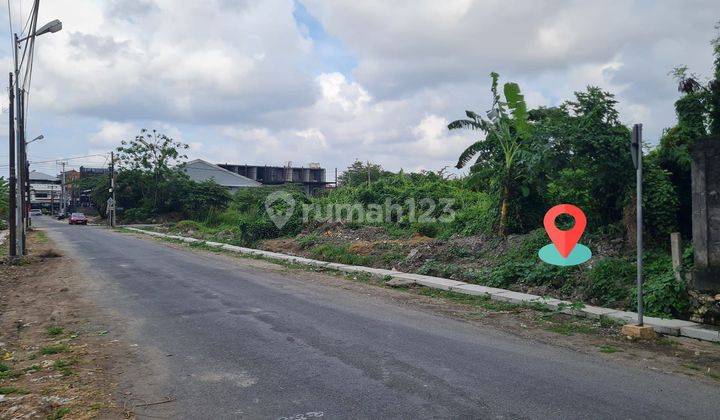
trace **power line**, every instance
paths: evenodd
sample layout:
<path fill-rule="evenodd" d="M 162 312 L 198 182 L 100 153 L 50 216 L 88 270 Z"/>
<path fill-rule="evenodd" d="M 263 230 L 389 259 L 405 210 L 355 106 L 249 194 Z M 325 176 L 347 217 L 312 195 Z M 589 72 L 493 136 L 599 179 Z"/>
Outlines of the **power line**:
<path fill-rule="evenodd" d="M 81 156 L 71 157 L 60 158 L 38 161 L 29 161 L 30 164 L 36 164 L 49 163 L 66 160 L 77 160 L 92 157 L 105 157 L 105 163 L 107 163 L 108 156 L 107 152 L 103 154 L 94 154 Z M 4 164 L 5 165 L 0 165 L 0 167 L 6 167 L 10 165 Z M 100 163 L 95 163 L 98 164 Z"/>

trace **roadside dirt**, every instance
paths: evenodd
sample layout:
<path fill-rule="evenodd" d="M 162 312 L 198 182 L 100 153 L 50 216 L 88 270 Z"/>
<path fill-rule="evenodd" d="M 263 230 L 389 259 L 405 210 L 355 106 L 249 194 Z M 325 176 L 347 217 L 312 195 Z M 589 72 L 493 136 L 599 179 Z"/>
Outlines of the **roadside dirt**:
<path fill-rule="evenodd" d="M 17 264 L 0 263 L 0 407 L 0 419 L 31 418 L 71 418 L 75 419 L 98 418 L 131 418 L 132 413 L 117 403 L 117 377 L 131 356 L 127 345 L 108 332 L 111 322 L 102 312 L 82 297 L 83 276 L 73 261 L 57 252 L 51 241 L 40 230 L 30 233 L 28 245 L 29 256 Z"/>
<path fill-rule="evenodd" d="M 620 335 L 620 325 L 613 323 L 574 317 L 562 314 L 472 298 L 462 295 L 436 291 L 422 287 L 393 288 L 385 285 L 383 279 L 358 276 L 348 276 L 332 272 L 318 271 L 308 267 L 289 266 L 260 259 L 255 259 L 223 251 L 210 251 L 192 248 L 196 252 L 215 255 L 220 258 L 236 261 L 240 259 L 243 265 L 281 272 L 292 272 L 294 277 L 332 287 L 340 288 L 360 294 L 376 296 L 416 309 L 464 321 L 485 328 L 491 328 L 540 343 L 561 347 L 627 366 L 689 376 L 701 381 L 720 386 L 720 345 L 687 338 L 664 336 L 648 341 L 636 341 Z M 168 246 L 187 249 L 191 247 L 140 234 L 130 234 L 139 238 L 164 242 Z"/>

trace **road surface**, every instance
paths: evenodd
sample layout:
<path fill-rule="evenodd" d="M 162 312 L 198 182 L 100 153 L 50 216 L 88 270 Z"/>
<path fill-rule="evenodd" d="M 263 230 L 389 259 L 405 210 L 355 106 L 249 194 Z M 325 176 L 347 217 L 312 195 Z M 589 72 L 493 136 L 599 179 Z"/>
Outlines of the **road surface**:
<path fill-rule="evenodd" d="M 130 338 L 147 358 L 156 360 L 149 370 L 125 374 L 120 384 L 138 396 L 152 388 L 156 398 L 173 395 L 177 401 L 148 408 L 145 413 L 175 418 L 291 418 L 297 416 L 339 418 L 716 418 L 720 412 L 720 389 L 691 379 L 617 365 L 606 360 L 542 344 L 421 311 L 378 297 L 307 281 L 289 272 L 262 269 L 225 258 L 181 249 L 92 226 L 70 226 L 42 216 L 34 223 L 45 230 L 70 255 L 94 272 L 99 288 L 87 294 L 95 303 L 125 319 L 133 326 Z"/>

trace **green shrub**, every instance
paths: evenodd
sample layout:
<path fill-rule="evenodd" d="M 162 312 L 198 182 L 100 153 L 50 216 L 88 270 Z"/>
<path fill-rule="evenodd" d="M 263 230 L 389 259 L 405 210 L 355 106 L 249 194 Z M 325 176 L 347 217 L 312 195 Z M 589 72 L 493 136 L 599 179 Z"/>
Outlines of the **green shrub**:
<path fill-rule="evenodd" d="M 414 228 L 417 233 L 424 236 L 432 238 L 436 237 L 439 233 L 439 229 L 437 224 L 429 223 L 417 223 Z"/>
<path fill-rule="evenodd" d="M 181 232 L 186 233 L 192 231 L 201 231 L 201 226 L 199 222 L 192 220 L 182 220 L 175 225 L 175 229 Z"/>
<path fill-rule="evenodd" d="M 363 266 L 372 265 L 373 259 L 369 256 L 363 256 L 349 251 L 347 246 L 338 246 L 330 244 L 324 244 L 322 245 L 318 245 L 311 249 L 311 255 L 315 258 L 327 261 L 351 265 L 361 265 Z"/>
<path fill-rule="evenodd" d="M 647 315 L 661 317 L 679 317 L 685 314 L 690 306 L 685 283 L 676 279 L 673 270 L 670 256 L 657 251 L 645 253 L 644 259 L 643 274 L 644 281 L 643 285 L 644 307 Z M 637 289 L 633 288 L 631 293 L 632 301 L 636 301 Z"/>
<path fill-rule="evenodd" d="M 643 187 L 643 207 L 644 223 L 648 236 L 658 242 L 665 243 L 668 239 L 671 232 L 678 231 L 677 214 L 679 207 L 678 196 L 674 186 L 671 181 L 669 172 L 661 168 L 656 164 L 651 161 L 644 172 Z"/>
<path fill-rule="evenodd" d="M 619 305 L 626 306 L 635 280 L 635 264 L 624 259 L 611 257 L 597 261 L 593 267 L 588 271 L 588 282 L 584 289 L 584 293 L 587 299 L 594 299 L 600 306 Z"/>
<path fill-rule="evenodd" d="M 506 287 L 512 284 L 519 283 L 535 286 L 545 285 L 560 288 L 579 270 L 579 268 L 554 266 L 540 261 L 537 254 L 538 250 L 547 244 L 549 240 L 543 229 L 538 229 L 523 237 L 502 255 L 498 264 L 491 269 L 486 278 L 482 283 L 493 287 Z"/>
<path fill-rule="evenodd" d="M 299 236 L 295 239 L 302 249 L 306 249 L 310 248 L 314 246 L 318 243 L 320 239 L 319 235 L 315 234 L 310 234 L 308 235 Z"/>

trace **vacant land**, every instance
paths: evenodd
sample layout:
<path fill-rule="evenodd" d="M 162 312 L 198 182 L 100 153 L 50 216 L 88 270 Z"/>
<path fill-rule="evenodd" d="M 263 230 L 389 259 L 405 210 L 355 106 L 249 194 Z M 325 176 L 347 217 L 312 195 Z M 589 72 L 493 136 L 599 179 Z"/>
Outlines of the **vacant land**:
<path fill-rule="evenodd" d="M 121 363 L 126 359 L 127 351 L 123 343 L 109 334 L 107 321 L 97 308 L 82 298 L 83 277 L 76 270 L 72 261 L 57 252 L 43 232 L 35 231 L 29 235 L 29 256 L 14 264 L 0 262 L 0 277 L 2 284 L 0 291 L 0 418 L 61 418 L 130 417 L 131 413 L 116 404 L 116 378 Z"/>

